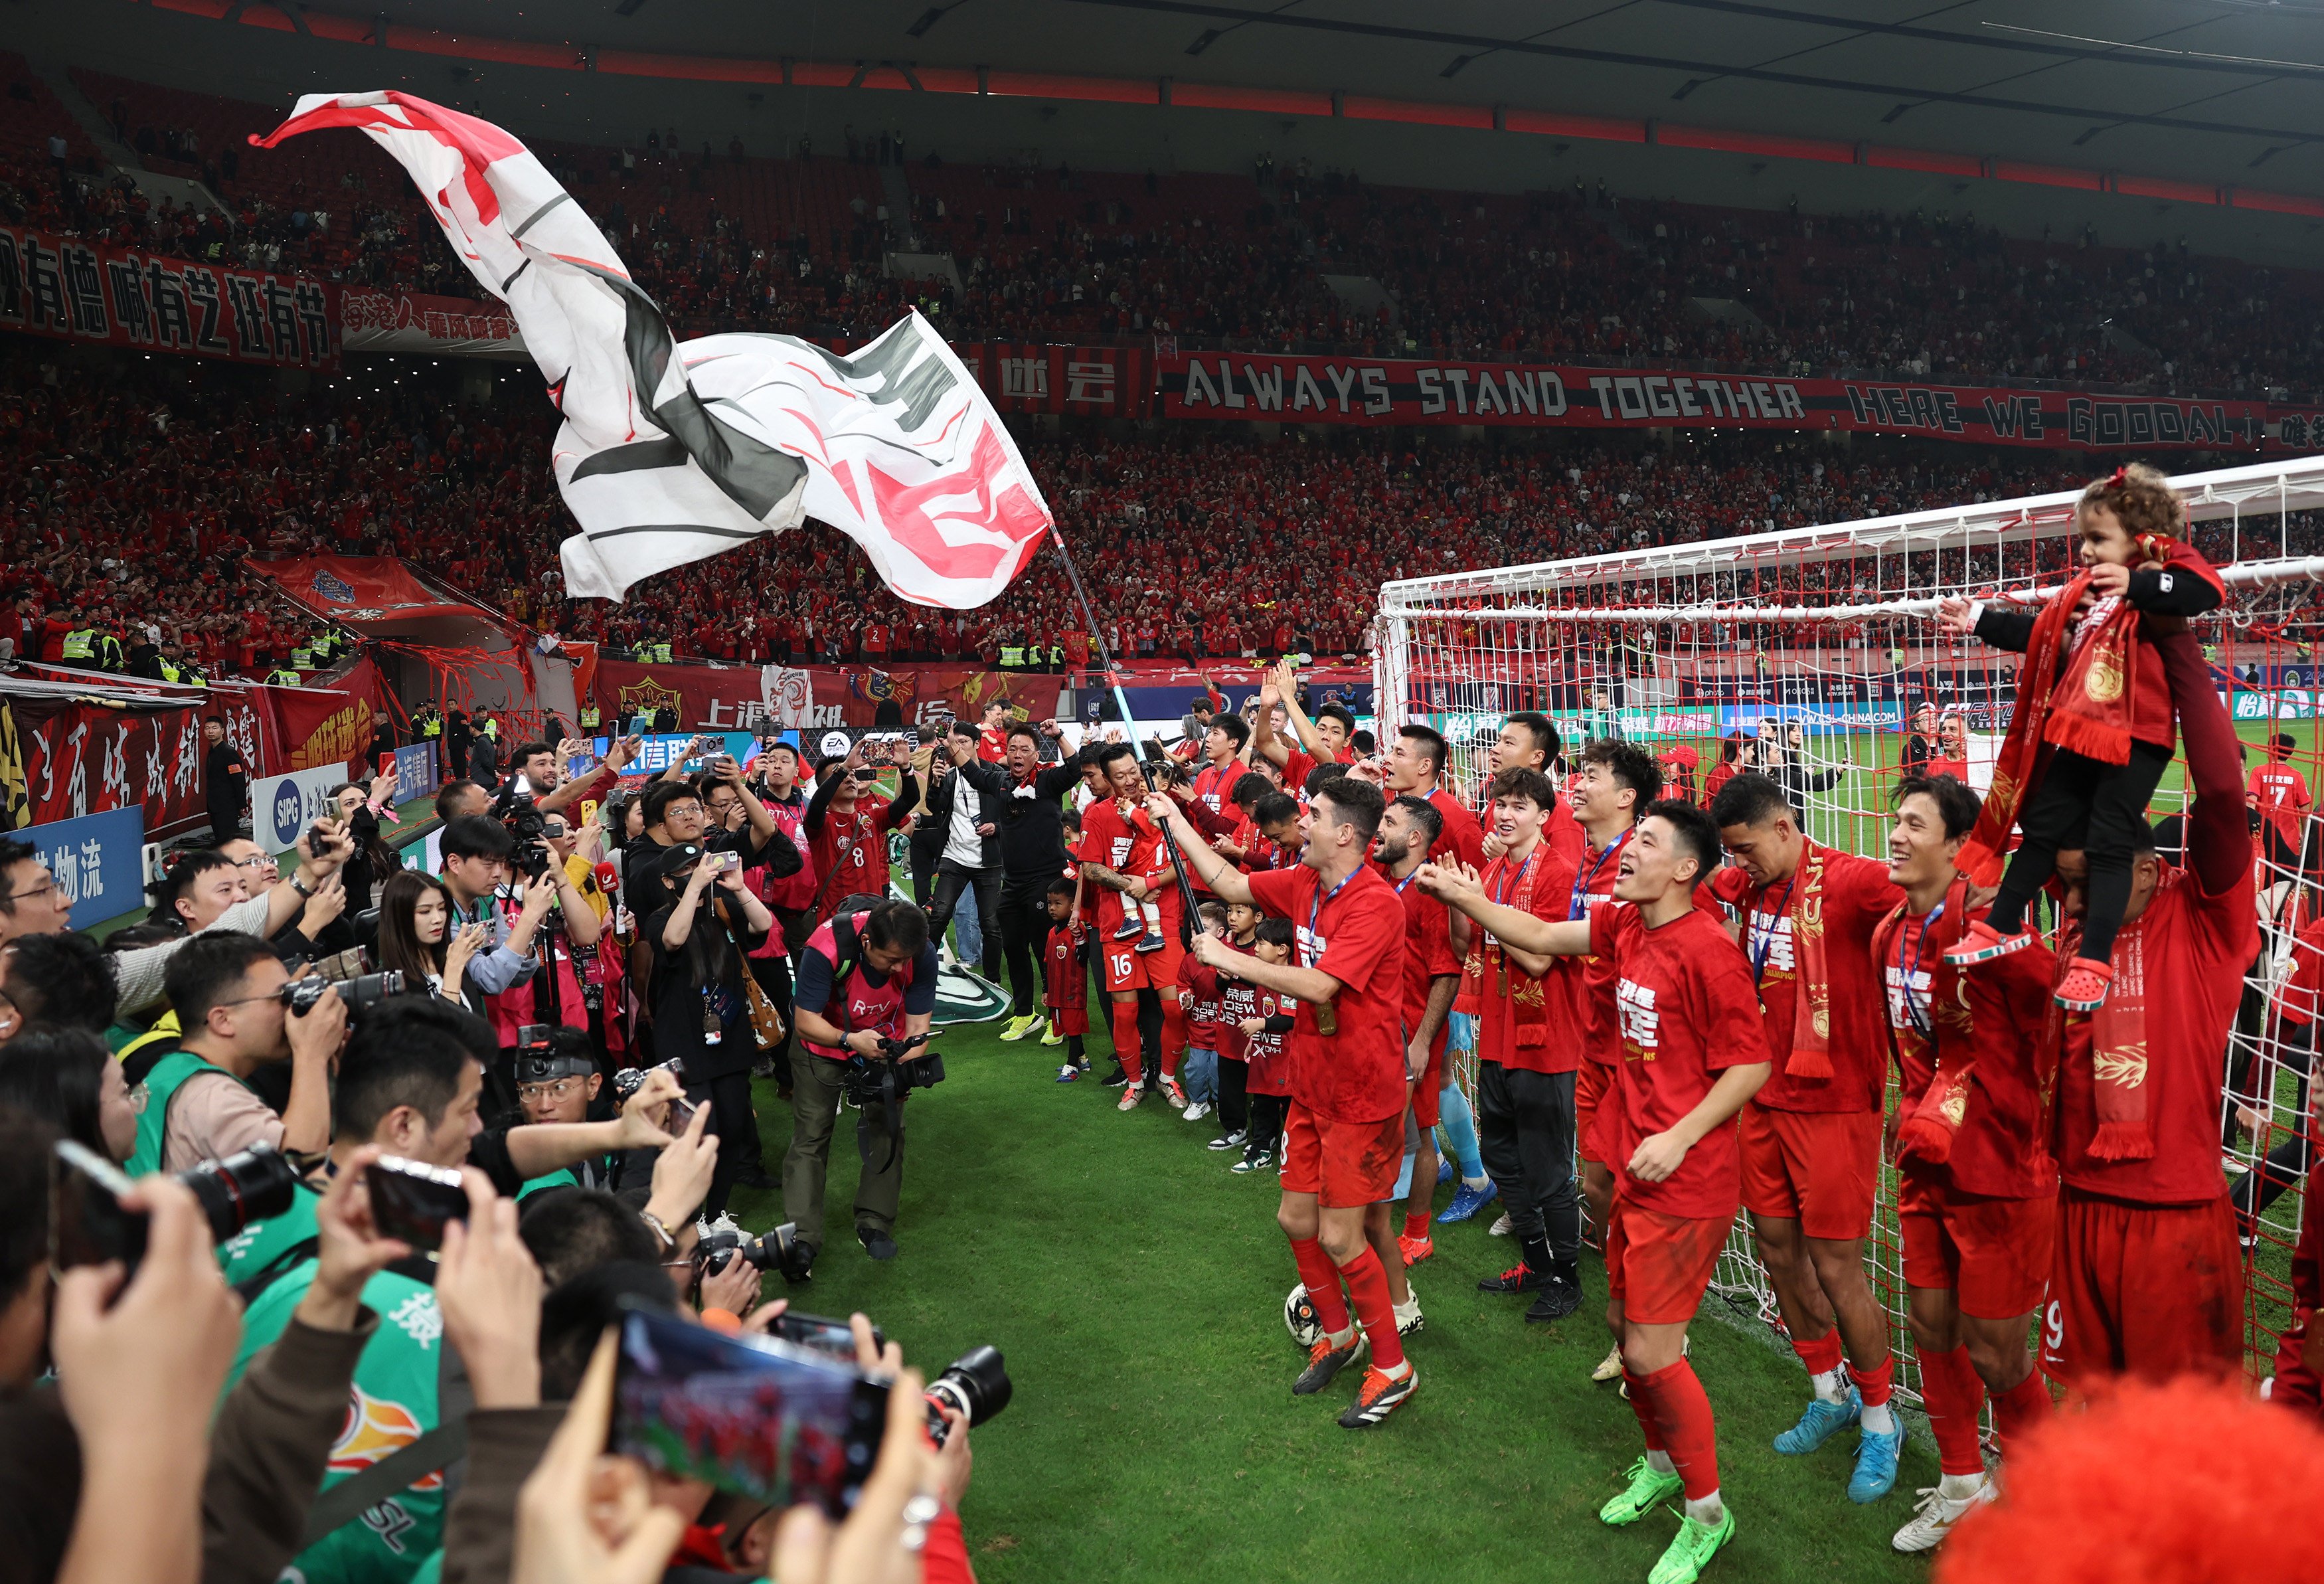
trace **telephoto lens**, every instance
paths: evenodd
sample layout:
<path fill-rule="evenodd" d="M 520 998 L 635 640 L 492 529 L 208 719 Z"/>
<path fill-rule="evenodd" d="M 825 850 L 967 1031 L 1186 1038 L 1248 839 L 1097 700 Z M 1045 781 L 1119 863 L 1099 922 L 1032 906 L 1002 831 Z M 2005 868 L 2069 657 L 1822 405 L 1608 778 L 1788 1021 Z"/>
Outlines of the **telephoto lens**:
<path fill-rule="evenodd" d="M 785 1223 L 761 1237 L 754 1237 L 743 1233 L 719 1231 L 702 1237 L 696 1244 L 695 1256 L 704 1274 L 714 1275 L 723 1273 L 734 1257 L 740 1257 L 761 1271 L 780 1269 L 788 1254 L 793 1240 L 794 1224 Z"/>
<path fill-rule="evenodd" d="M 981 1345 L 967 1351 L 927 1385 L 926 1395 L 929 1407 L 927 1431 L 939 1446 L 945 1440 L 949 1426 L 938 1408 L 946 1405 L 964 1415 L 971 1428 L 980 1427 L 1000 1413 L 1009 1404 L 1014 1392 L 1001 1350 L 991 1345 Z"/>
<path fill-rule="evenodd" d="M 401 971 L 391 969 L 337 981 L 336 987 L 352 1018 L 363 1015 L 388 997 L 403 993 L 406 980 Z M 332 982 L 312 976 L 286 983 L 279 993 L 283 1005 L 295 1015 L 305 1016 L 332 987 Z"/>
<path fill-rule="evenodd" d="M 176 1180 L 191 1190 L 208 1218 L 215 1242 L 220 1243 L 239 1234 L 250 1223 L 284 1214 L 291 1206 L 297 1174 L 289 1162 L 271 1145 L 262 1144 L 222 1159 L 203 1162 L 178 1174 Z"/>

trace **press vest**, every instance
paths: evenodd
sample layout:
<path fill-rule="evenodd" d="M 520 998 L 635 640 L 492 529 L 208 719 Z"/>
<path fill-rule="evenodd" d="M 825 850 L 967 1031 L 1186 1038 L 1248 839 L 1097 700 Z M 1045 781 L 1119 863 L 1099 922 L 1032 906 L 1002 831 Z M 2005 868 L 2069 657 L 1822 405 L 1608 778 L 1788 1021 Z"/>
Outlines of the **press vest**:
<path fill-rule="evenodd" d="M 189 1079 L 206 1073 L 216 1073 L 239 1083 L 244 1080 L 191 1052 L 180 1050 L 164 1056 L 152 1068 L 140 1089 L 143 1098 L 138 1115 L 136 1142 L 124 1170 L 135 1179 L 161 1170 L 169 1109 L 178 1090 Z"/>
<path fill-rule="evenodd" d="M 889 975 L 884 986 L 871 985 L 860 956 L 843 984 L 835 984 L 833 996 L 823 1008 L 822 1017 L 846 1033 L 868 1029 L 891 1040 L 903 1038 L 905 994 L 911 986 L 916 959 L 908 959 Z M 840 957 L 834 921 L 825 922 L 808 940 L 806 949 L 825 958 L 836 973 Z M 846 1050 L 820 1045 L 800 1035 L 800 1042 L 812 1052 L 833 1061 L 846 1061 L 855 1053 Z M 851 931 L 859 934 L 870 914 L 851 915 Z"/>

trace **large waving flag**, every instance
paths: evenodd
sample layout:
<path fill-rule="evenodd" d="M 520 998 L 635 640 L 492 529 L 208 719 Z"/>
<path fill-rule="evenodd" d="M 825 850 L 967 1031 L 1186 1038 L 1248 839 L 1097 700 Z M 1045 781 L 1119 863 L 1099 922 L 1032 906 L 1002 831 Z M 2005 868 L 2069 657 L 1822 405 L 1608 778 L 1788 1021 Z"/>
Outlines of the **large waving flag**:
<path fill-rule="evenodd" d="M 302 97 L 292 117 L 258 144 L 333 126 L 360 129 L 403 164 L 479 283 L 507 303 L 564 419 L 554 453 L 555 476 L 581 531 L 561 549 L 570 594 L 618 599 L 638 579 L 816 517 L 841 528 L 864 550 L 883 580 L 904 600 L 967 609 L 993 599 L 1031 560 L 1054 519 L 1001 421 L 963 364 L 917 310 L 848 358 L 788 336 L 735 332 L 679 342 L 585 211 L 522 144 L 498 126 L 397 91 Z"/>

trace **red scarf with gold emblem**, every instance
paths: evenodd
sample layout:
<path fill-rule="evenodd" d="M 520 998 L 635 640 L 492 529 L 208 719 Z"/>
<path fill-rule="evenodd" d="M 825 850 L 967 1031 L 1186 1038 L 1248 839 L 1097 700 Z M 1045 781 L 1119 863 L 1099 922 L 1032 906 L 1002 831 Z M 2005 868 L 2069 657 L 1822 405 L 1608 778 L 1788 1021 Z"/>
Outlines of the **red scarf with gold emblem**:
<path fill-rule="evenodd" d="M 1960 968 L 1944 961 L 1943 951 L 1959 941 L 1969 922 L 1969 881 L 1958 876 L 1946 893 L 1941 918 L 1929 927 L 1920 958 L 1929 962 L 1928 1026 L 1924 1033 L 1915 1019 L 1900 1030 L 1890 1018 L 1891 1042 L 1918 1056 L 1934 1046 L 1932 1079 L 1895 1133 L 1896 1156 L 1945 1163 L 1966 1113 L 1978 1054 L 1970 1014 L 1961 994 Z M 1874 932 L 1875 961 L 1886 968 L 1892 941 L 1901 932 L 1906 904 L 1900 902 Z M 1899 970 L 1908 977 L 1900 991 L 1909 998 L 1911 966 Z"/>
<path fill-rule="evenodd" d="M 2150 1070 L 2145 1010 L 2143 919 L 2126 925 L 2116 938 L 2112 955 L 2113 974 L 2105 1001 L 2089 1016 L 2091 1024 L 2089 1051 L 2098 1126 L 2087 1149 L 2091 1158 L 2102 1161 L 2152 1159 L 2155 1151 L 2147 1116 L 2146 1079 Z M 2057 951 L 2058 978 L 2063 979 L 2079 948 L 2081 931 L 2074 924 L 2061 936 Z M 2044 1042 L 2051 1049 L 2063 1051 L 2063 1023 L 2070 1014 L 2052 1005 Z M 2166 871 L 2164 885 L 2177 877 Z"/>
<path fill-rule="evenodd" d="M 1785 1070 L 1788 1076 L 1812 1080 L 1828 1080 L 1834 1076 L 1830 1059 L 1831 988 L 1823 921 L 1823 878 L 1826 850 L 1804 840 L 1790 902 L 1794 961 L 1794 1013 L 1791 1051 Z"/>
<path fill-rule="evenodd" d="M 1481 928 L 1476 930 L 1463 968 L 1462 987 L 1455 1001 L 1455 1010 L 1480 1016 L 1487 996 L 1506 996 L 1510 1004 L 1515 1047 L 1536 1047 L 1547 1042 L 1547 1016 L 1543 980 L 1512 968 L 1499 940 Z M 1484 878 L 1487 894 L 1495 902 L 1531 914 L 1536 880 L 1542 869 L 1547 842 L 1538 840 L 1517 870 L 1513 884 L 1508 881 L 1508 858 L 1496 859 Z M 1501 894 L 1494 894 L 1493 883 L 1499 877 L 1507 888 Z"/>

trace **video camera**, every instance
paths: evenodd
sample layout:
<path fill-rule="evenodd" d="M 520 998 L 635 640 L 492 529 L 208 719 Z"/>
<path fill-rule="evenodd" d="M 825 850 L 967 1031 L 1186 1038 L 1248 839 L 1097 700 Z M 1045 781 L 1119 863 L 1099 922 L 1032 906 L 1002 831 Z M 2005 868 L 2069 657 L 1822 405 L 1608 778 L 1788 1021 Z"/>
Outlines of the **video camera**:
<path fill-rule="evenodd" d="M 931 1088 L 944 1080 L 946 1075 L 941 1055 L 931 1051 L 913 1058 L 908 1053 L 927 1042 L 928 1036 L 924 1033 L 903 1040 L 881 1039 L 881 1043 L 887 1061 L 879 1063 L 859 1054 L 852 1055 L 842 1069 L 841 1085 L 847 1100 L 859 1107 L 883 1100 L 890 1089 L 889 1076 L 893 1075 L 892 1090 L 898 1098 L 913 1088 Z"/>
<path fill-rule="evenodd" d="M 557 861 L 548 846 L 545 835 L 545 820 L 531 793 L 515 791 L 513 782 L 495 801 L 492 812 L 505 826 L 514 844 L 511 866 L 530 880 L 547 873 Z"/>

